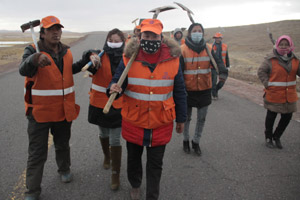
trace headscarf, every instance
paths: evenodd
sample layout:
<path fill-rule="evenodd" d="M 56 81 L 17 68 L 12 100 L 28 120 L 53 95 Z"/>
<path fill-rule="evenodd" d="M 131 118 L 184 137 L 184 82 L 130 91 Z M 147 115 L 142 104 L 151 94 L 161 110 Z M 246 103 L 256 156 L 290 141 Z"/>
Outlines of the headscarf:
<path fill-rule="evenodd" d="M 294 49 L 294 47 L 295 49 L 294 44 L 290 36 L 286 35 L 284 35 L 280 36 L 277 40 L 275 45 L 276 49 L 276 50 L 278 53 L 279 54 L 283 56 L 283 55 L 291 53 Z M 288 41 L 290 46 L 288 50 L 286 49 L 280 49 L 279 47 L 279 43 L 284 39 Z"/>

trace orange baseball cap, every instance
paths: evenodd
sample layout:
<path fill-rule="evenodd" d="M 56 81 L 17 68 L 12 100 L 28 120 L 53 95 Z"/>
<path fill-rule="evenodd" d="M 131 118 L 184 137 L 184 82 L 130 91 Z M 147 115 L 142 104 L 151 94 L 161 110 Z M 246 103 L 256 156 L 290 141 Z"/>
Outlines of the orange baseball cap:
<path fill-rule="evenodd" d="M 163 29 L 163 25 L 160 20 L 156 19 L 146 19 L 142 21 L 140 25 L 141 27 L 141 32 L 149 31 L 159 35 L 160 34 L 161 34 Z"/>
<path fill-rule="evenodd" d="M 222 34 L 218 32 L 219 33 L 217 33 L 212 37 L 215 38 L 223 38 L 223 35 Z"/>
<path fill-rule="evenodd" d="M 60 20 L 57 17 L 53 16 L 46 16 L 48 17 L 44 17 L 41 21 L 40 27 L 45 28 L 49 28 L 54 25 L 58 24 L 59 25 L 63 28 L 64 28 L 64 26 L 60 24 Z"/>
<path fill-rule="evenodd" d="M 142 26 L 138 25 L 134 28 L 139 29 L 141 29 L 141 27 Z"/>

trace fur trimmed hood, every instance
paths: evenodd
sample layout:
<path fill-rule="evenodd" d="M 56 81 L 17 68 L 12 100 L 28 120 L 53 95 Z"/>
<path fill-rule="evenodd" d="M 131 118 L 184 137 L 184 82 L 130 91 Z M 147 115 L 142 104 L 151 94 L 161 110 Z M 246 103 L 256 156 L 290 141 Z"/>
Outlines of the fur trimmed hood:
<path fill-rule="evenodd" d="M 162 40 L 162 43 L 166 44 L 167 46 L 170 50 L 170 55 L 173 57 L 179 57 L 181 54 L 181 49 L 177 42 L 174 39 L 168 38 L 164 36 Z M 139 47 L 139 42 L 137 38 L 132 38 L 126 45 L 124 51 L 125 56 L 128 58 L 129 58 L 134 54 L 132 53 L 136 52 Z"/>

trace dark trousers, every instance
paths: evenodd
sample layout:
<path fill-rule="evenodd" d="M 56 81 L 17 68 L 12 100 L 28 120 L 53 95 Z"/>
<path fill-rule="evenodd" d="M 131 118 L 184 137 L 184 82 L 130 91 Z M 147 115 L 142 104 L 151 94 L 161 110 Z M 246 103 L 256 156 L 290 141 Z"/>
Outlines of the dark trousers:
<path fill-rule="evenodd" d="M 69 172 L 71 163 L 70 160 L 70 151 L 69 142 L 71 134 L 71 126 L 72 122 L 64 121 L 60 122 L 40 123 L 36 122 L 32 116 L 28 116 L 28 135 L 29 141 L 28 156 L 26 178 L 26 186 L 27 190 L 25 193 L 26 196 L 39 196 L 41 192 L 41 185 L 44 167 L 44 165 L 47 159 L 48 149 L 48 143 L 49 129 L 53 137 L 54 142 L 56 157 L 56 161 L 58 168 L 58 172 L 61 174 Z"/>
<path fill-rule="evenodd" d="M 218 91 L 224 86 L 225 82 L 225 80 L 219 79 L 219 83 L 218 80 L 218 75 L 216 70 L 215 69 L 211 69 L 212 85 L 212 96 L 214 97 L 218 97 Z"/>
<path fill-rule="evenodd" d="M 273 135 L 273 129 L 274 123 L 278 113 L 267 110 L 267 113 L 265 121 L 265 134 L 266 138 L 273 139 L 271 138 L 278 139 L 282 136 L 282 135 L 289 123 L 292 117 L 292 114 L 294 113 L 281 114 L 281 117 L 277 127 L 276 128 Z"/>
<path fill-rule="evenodd" d="M 162 171 L 163 159 L 166 145 L 161 146 L 153 147 L 146 147 L 147 151 L 146 174 L 146 200 L 154 200 L 158 199 L 159 194 L 160 182 Z M 142 180 L 143 171 L 142 166 L 142 156 L 144 147 L 128 142 L 127 143 L 127 173 L 128 179 L 130 183 L 133 188 L 138 188 L 141 186 Z"/>

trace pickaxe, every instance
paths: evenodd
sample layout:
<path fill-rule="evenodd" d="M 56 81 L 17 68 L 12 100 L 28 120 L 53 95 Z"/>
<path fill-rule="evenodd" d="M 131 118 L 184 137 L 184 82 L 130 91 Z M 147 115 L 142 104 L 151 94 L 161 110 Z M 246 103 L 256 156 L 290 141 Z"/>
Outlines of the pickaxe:
<path fill-rule="evenodd" d="M 180 7 L 185 11 L 187 12 L 189 18 L 192 23 L 195 23 L 191 15 L 193 14 L 194 16 L 194 13 L 188 8 L 182 4 L 175 2 L 174 3 L 176 4 Z"/>
<path fill-rule="evenodd" d="M 136 21 L 140 18 L 137 18 L 131 22 L 135 24 L 135 26 L 137 26 Z"/>
<path fill-rule="evenodd" d="M 131 67 L 131 66 L 135 59 L 139 51 L 139 48 L 137 48 L 136 52 L 134 52 L 126 66 L 117 83 L 120 87 L 121 87 Z M 107 102 L 103 110 L 103 113 L 107 114 L 109 112 L 110 108 L 118 93 L 115 92 L 111 94 L 108 101 Z M 166 6 L 162 7 L 156 8 L 148 12 L 154 12 L 153 19 L 157 19 L 157 17 L 159 13 L 167 10 L 173 9 L 176 7 L 168 6 Z"/>
<path fill-rule="evenodd" d="M 269 28 L 268 26 L 267 30 L 269 37 L 273 45 L 275 45 L 276 42 L 273 38 L 273 36 L 269 29 Z"/>
<path fill-rule="evenodd" d="M 209 56 L 214 68 L 216 69 L 217 73 L 219 73 L 219 70 L 217 65 L 211 53 L 211 52 L 208 47 L 206 43 L 205 47 L 208 55 Z M 176 4 L 180 7 L 185 11 L 187 12 L 189 18 L 192 23 L 195 23 L 191 15 L 192 13 L 193 15 L 193 13 L 190 9 L 183 5 L 179 3 L 175 2 L 174 3 Z"/>
<path fill-rule="evenodd" d="M 32 36 L 33 41 L 36 48 L 36 52 L 38 53 L 40 52 L 37 44 L 36 37 L 34 31 L 34 27 L 39 26 L 40 24 L 40 20 L 33 20 L 35 21 L 31 21 L 22 25 L 21 26 L 22 32 L 26 32 L 24 31 L 30 28 Z"/>
<path fill-rule="evenodd" d="M 159 7 L 151 10 L 148 12 L 154 12 L 153 19 L 157 19 L 159 13 L 165 11 L 173 9 L 177 9 L 175 7 L 171 6 L 162 6 L 164 7 Z"/>

